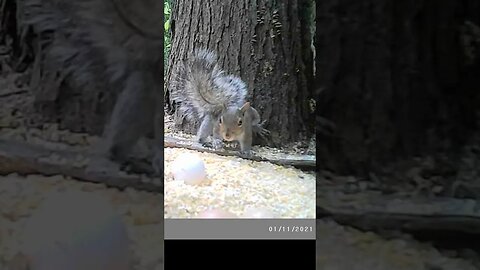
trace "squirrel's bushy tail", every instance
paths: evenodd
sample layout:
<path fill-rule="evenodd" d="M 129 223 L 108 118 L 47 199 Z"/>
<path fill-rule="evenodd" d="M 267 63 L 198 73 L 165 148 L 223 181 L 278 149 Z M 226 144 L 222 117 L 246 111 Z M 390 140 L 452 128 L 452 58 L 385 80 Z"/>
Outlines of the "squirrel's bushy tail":
<path fill-rule="evenodd" d="M 239 107 L 243 105 L 247 92 L 246 84 L 238 77 L 233 75 L 226 75 L 217 62 L 217 56 L 215 52 L 205 49 L 199 49 L 194 51 L 193 55 L 187 59 L 187 61 L 177 66 L 174 82 L 171 89 L 171 97 L 179 106 L 180 113 L 189 119 L 196 119 L 201 118 L 207 114 L 215 116 L 219 116 L 226 107 Z"/>

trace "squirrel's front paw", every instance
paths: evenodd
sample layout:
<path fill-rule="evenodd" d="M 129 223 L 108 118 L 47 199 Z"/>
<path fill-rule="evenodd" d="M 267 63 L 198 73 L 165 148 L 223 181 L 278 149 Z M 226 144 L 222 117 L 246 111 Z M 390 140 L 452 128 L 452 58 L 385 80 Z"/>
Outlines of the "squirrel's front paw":
<path fill-rule="evenodd" d="M 119 163 L 115 162 L 108 158 L 104 157 L 93 157 L 89 162 L 89 163 L 84 171 L 88 174 L 98 174 L 102 175 L 114 172 L 117 172 L 121 170 L 121 166 Z"/>
<path fill-rule="evenodd" d="M 206 147 L 212 147 L 212 142 L 211 142 L 204 138 L 199 138 L 197 139 L 197 143 L 199 146 Z"/>
<path fill-rule="evenodd" d="M 201 144 L 202 145 L 204 145 L 208 143 L 208 140 L 206 138 L 200 137 L 197 136 L 197 142 Z"/>
<path fill-rule="evenodd" d="M 219 139 L 213 139 L 212 144 L 213 148 L 216 150 L 221 150 L 223 147 L 223 142 Z"/>
<path fill-rule="evenodd" d="M 253 154 L 251 150 L 242 150 L 244 151 L 239 151 L 239 153 L 240 157 L 247 158 L 249 158 L 253 156 Z"/>

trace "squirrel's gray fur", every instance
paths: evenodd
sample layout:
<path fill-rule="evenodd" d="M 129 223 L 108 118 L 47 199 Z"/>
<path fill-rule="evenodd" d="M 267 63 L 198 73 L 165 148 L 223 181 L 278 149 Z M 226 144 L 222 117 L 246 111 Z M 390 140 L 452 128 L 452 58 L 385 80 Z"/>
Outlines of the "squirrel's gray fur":
<path fill-rule="evenodd" d="M 75 91 L 80 92 L 84 89 L 94 89 L 107 94 L 116 93 L 118 98 L 105 126 L 101 147 L 94 146 L 95 152 L 100 151 L 101 155 L 123 163 L 138 140 L 152 132 L 159 138 L 158 117 L 154 117 L 161 110 L 163 61 L 162 47 L 163 39 L 163 25 L 155 15 L 163 10 L 163 3 L 155 0 L 124 1 L 116 0 L 88 0 L 80 1 L 56 0 L 19 0 L 19 13 L 23 19 L 20 27 L 25 35 L 31 27 L 42 38 L 48 37 L 52 39 L 41 55 L 44 59 L 38 58 L 44 68 L 38 80 L 42 88 L 55 86 L 59 89 L 65 77 L 68 83 Z M 63 74 L 59 79 L 55 75 L 52 80 L 59 80 L 54 83 L 49 83 L 50 74 Z M 160 173 L 163 161 L 157 164 L 156 172 Z M 158 156 L 163 155 L 163 150 L 160 146 L 156 151 Z M 99 107 L 105 106 L 99 99 Z M 163 141 L 157 144 L 163 146 Z"/>
<path fill-rule="evenodd" d="M 226 73 L 217 62 L 217 56 L 215 52 L 203 48 L 197 50 L 183 63 L 177 66 L 176 77 L 173 81 L 171 95 L 172 100 L 179 105 L 177 109 L 182 116 L 190 120 L 201 122 L 197 132 L 197 140 L 202 144 L 206 143 L 205 138 L 213 134 L 213 146 L 218 149 L 222 146 L 221 140 L 239 141 L 242 154 L 250 154 L 253 131 L 263 136 L 269 133 L 260 122 L 260 114 L 246 101 L 247 87 L 240 77 Z"/>
<path fill-rule="evenodd" d="M 221 114 L 225 107 L 240 107 L 244 104 L 247 93 L 247 89 L 245 84 L 239 77 L 232 75 L 226 75 L 217 62 L 217 56 L 215 52 L 205 49 L 198 49 L 190 56 L 184 64 L 177 66 L 177 77 L 174 83 L 174 90 L 171 94 L 172 100 L 180 104 L 179 109 L 182 114 L 190 120 L 201 119 L 207 114 L 217 117 Z"/>

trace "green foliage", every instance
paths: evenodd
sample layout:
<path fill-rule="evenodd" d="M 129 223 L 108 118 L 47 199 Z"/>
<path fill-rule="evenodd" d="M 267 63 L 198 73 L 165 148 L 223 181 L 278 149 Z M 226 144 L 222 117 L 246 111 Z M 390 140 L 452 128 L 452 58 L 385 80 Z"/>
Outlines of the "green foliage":
<path fill-rule="evenodd" d="M 164 28 L 165 33 L 164 36 L 164 64 L 166 65 L 167 63 L 170 50 L 171 46 L 171 36 L 170 27 L 171 7 L 171 0 L 164 0 L 164 21 L 165 19 Z"/>

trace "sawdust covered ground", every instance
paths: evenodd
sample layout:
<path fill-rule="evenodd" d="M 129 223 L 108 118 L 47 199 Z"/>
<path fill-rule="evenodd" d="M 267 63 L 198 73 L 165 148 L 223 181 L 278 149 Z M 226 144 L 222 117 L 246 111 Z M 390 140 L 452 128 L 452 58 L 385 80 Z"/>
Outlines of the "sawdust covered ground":
<path fill-rule="evenodd" d="M 328 270 L 438 270 L 471 270 L 480 269 L 480 261 L 477 253 L 471 250 L 447 251 L 440 251 L 432 246 L 431 244 L 418 242 L 409 235 L 399 233 L 395 236 L 388 238 L 383 237 L 371 232 L 364 232 L 345 226 L 341 226 L 336 223 L 331 221 L 317 220 L 317 239 L 316 243 L 317 249 L 317 269 Z"/>
<path fill-rule="evenodd" d="M 261 208 L 270 210 L 277 218 L 315 218 L 316 197 L 315 192 L 315 175 L 311 173 L 306 173 L 294 168 L 288 168 L 264 162 L 256 162 L 234 157 L 228 157 L 176 148 L 165 148 L 165 218 L 189 218 L 194 217 L 202 211 L 212 208 L 219 208 L 239 216 L 243 215 L 248 208 Z M 200 185 L 190 185 L 183 182 L 174 180 L 171 173 L 173 161 L 180 155 L 186 153 L 192 153 L 198 155 L 203 161 L 206 168 L 207 180 Z"/>
<path fill-rule="evenodd" d="M 316 197 L 315 192 L 316 185 L 314 173 L 309 173 L 293 168 L 289 168 L 265 162 L 257 162 L 231 156 L 223 156 L 178 148 L 165 148 L 165 218 L 192 218 L 196 216 L 202 211 L 212 208 L 219 208 L 232 213 L 238 216 L 242 216 L 248 208 L 259 208 L 268 209 L 278 218 L 315 218 Z M 180 181 L 175 181 L 172 174 L 172 164 L 176 158 L 185 153 L 191 153 L 200 157 L 205 164 L 207 176 L 207 181 L 199 186 L 188 185 Z M 194 140 L 194 136 L 176 131 L 174 127 L 174 121 L 171 115 L 165 114 L 164 122 L 166 135 Z M 288 153 L 301 154 L 313 154 L 315 150 L 314 142 L 307 148 L 297 149 L 293 146 L 282 149 Z M 274 151 L 280 150 L 263 147 L 253 146 L 253 150 L 257 152 Z"/>
<path fill-rule="evenodd" d="M 121 214 L 126 225 L 131 243 L 131 249 L 134 255 L 134 268 L 139 270 L 162 269 L 163 261 L 163 208 L 162 195 L 139 191 L 127 188 L 124 192 L 98 184 L 80 182 L 61 176 L 55 176 L 47 177 L 39 175 L 30 175 L 26 177 L 13 174 L 6 176 L 0 177 L 0 269 L 5 269 L 6 265 L 21 248 L 21 241 L 23 230 L 28 219 L 46 198 L 46 194 L 52 191 L 86 191 L 99 194 L 108 199 L 117 211 Z"/>

